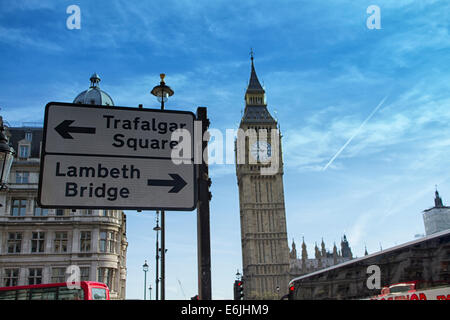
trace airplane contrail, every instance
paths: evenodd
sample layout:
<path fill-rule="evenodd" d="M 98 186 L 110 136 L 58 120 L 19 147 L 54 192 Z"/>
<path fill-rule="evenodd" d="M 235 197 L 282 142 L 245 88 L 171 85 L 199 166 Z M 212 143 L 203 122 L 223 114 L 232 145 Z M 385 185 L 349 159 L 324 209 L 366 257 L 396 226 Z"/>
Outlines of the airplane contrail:
<path fill-rule="evenodd" d="M 371 118 L 383 104 L 387 97 L 387 96 L 382 99 L 382 100 L 375 108 L 372 112 L 363 122 L 360 126 L 355 132 L 341 148 L 331 159 L 322 169 L 322 171 L 325 171 L 339 155 L 352 140 L 360 131 L 363 127 Z"/>

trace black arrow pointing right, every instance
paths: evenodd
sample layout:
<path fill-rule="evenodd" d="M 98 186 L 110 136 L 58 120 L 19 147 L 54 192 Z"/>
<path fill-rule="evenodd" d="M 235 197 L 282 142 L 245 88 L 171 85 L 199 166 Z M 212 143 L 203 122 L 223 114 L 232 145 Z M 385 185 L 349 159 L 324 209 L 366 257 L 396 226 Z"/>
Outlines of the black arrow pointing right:
<path fill-rule="evenodd" d="M 166 180 L 148 179 L 148 186 L 167 186 L 174 187 L 167 192 L 171 193 L 177 193 L 187 185 L 186 181 L 181 177 L 177 174 L 169 174 L 170 177 L 172 177 L 172 180 Z"/>
<path fill-rule="evenodd" d="M 91 134 L 95 134 L 96 130 L 96 128 L 87 127 L 83 127 L 69 126 L 76 120 L 63 120 L 59 125 L 55 127 L 55 131 L 56 131 L 60 134 L 62 138 L 67 139 L 74 139 L 70 133 L 78 133 Z"/>

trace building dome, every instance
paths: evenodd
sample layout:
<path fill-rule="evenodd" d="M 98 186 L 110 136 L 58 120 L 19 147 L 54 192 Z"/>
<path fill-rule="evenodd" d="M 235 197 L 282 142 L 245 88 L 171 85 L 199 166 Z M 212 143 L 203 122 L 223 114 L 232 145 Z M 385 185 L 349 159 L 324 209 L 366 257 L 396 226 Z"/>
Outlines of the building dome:
<path fill-rule="evenodd" d="M 97 105 L 114 106 L 114 103 L 110 95 L 103 91 L 99 87 L 99 83 L 101 80 L 98 74 L 94 73 L 90 78 L 91 84 L 88 90 L 82 92 L 74 99 L 73 103 L 78 104 L 88 104 Z"/>

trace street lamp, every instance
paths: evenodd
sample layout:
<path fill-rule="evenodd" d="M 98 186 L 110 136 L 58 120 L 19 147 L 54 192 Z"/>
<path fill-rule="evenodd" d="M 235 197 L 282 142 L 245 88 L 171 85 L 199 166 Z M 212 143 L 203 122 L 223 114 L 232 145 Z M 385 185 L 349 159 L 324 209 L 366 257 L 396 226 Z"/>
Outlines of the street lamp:
<path fill-rule="evenodd" d="M 151 293 L 152 287 L 150 284 L 149 289 L 150 296 L 149 294 L 150 301 L 151 299 Z"/>
<path fill-rule="evenodd" d="M 149 267 L 146 260 L 145 261 L 145 262 L 143 266 L 144 276 L 144 300 L 146 300 L 146 274 L 149 269 Z"/>
<path fill-rule="evenodd" d="M 158 243 L 159 236 L 159 232 L 161 229 L 159 225 L 158 213 L 160 213 L 157 210 L 156 215 L 156 225 L 153 229 L 155 232 L 156 230 L 156 263 L 155 272 L 156 276 L 155 283 L 155 293 L 156 297 L 155 300 L 158 300 L 158 296 L 159 278 L 159 262 L 158 264 L 159 256 L 159 241 Z"/>
<path fill-rule="evenodd" d="M 173 96 L 174 92 L 169 86 L 165 85 L 164 78 L 165 78 L 165 74 L 160 74 L 161 82 L 160 80 L 160 85 L 156 86 L 152 89 L 151 94 L 157 97 L 158 101 L 161 102 L 161 110 L 164 110 L 164 103 L 167 101 L 168 97 Z"/>
<path fill-rule="evenodd" d="M 12 165 L 13 159 L 15 153 L 13 148 L 8 145 L 8 139 L 5 134 L 4 131 L 3 121 L 1 117 L 0 118 L 0 174 L 0 190 L 6 189 L 6 183 L 8 182 L 10 171 Z"/>
<path fill-rule="evenodd" d="M 161 300 L 165 300 L 165 240 L 165 211 L 161 209 Z M 157 99 L 161 104 L 161 110 L 164 110 L 164 104 L 168 99 L 168 98 L 174 94 L 174 91 L 168 86 L 164 83 L 165 74 L 161 73 L 160 76 L 161 82 L 160 80 L 160 85 L 156 86 L 151 90 L 151 94 L 157 97 Z"/>

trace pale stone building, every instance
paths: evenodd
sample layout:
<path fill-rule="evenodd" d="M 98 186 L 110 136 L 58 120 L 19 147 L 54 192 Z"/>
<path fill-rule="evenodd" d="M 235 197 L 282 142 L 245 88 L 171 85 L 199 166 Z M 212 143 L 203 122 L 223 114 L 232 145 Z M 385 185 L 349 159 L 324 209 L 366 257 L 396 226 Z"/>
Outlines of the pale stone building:
<path fill-rule="evenodd" d="M 239 135 L 236 144 L 236 173 L 239 192 L 241 236 L 244 289 L 244 299 L 280 299 L 288 290 L 289 274 L 289 252 L 287 236 L 283 181 L 283 165 L 281 147 L 281 136 L 277 136 L 272 142 L 271 132 L 278 129 L 277 121 L 272 117 L 267 108 L 265 93 L 256 75 L 252 55 L 250 79 L 245 96 L 245 110 L 239 128 L 248 133 L 251 129 L 257 132 L 258 138 L 254 141 L 248 137 L 241 141 Z M 269 166 L 275 162 L 279 168 L 272 174 L 262 174 L 261 169 Z M 261 134 L 262 130 L 267 130 L 267 136 L 264 140 Z M 263 163 L 270 161 L 270 165 Z"/>
<path fill-rule="evenodd" d="M 450 207 L 443 205 L 442 199 L 439 194 L 437 190 L 435 192 L 435 206 L 429 209 L 423 210 L 423 218 L 426 234 L 426 235 L 430 235 L 445 230 L 450 229 Z"/>
<path fill-rule="evenodd" d="M 80 280 L 104 282 L 110 289 L 111 299 L 125 299 L 126 277 L 126 257 L 127 247 L 125 214 L 119 210 L 97 210 L 45 209 L 39 207 L 37 201 L 40 164 L 40 155 L 43 133 L 42 127 L 24 126 L 22 127 L 9 127 L 7 133 L 11 145 L 17 152 L 12 166 L 7 190 L 0 191 L 0 286 L 25 285 L 30 284 L 63 282 L 67 280 L 66 268 L 74 265 L 80 268 Z M 113 106 L 112 98 L 99 88 L 100 78 L 95 73 L 91 78 L 91 87 L 76 97 L 73 103 L 78 103 Z"/>

